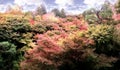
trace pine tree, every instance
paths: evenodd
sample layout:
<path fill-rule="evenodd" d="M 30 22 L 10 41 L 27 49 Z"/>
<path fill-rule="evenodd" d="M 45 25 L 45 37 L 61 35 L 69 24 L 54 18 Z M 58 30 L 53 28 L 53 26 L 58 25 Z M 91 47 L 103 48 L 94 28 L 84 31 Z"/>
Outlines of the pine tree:
<path fill-rule="evenodd" d="M 64 9 L 61 9 L 61 15 L 59 15 L 63 18 L 67 17 L 66 16 L 65 11 Z"/>
<path fill-rule="evenodd" d="M 37 9 L 36 11 L 36 15 L 42 15 L 47 13 L 46 9 L 44 5 L 40 5 Z"/>
<path fill-rule="evenodd" d="M 60 18 L 60 14 L 61 15 L 59 10 L 56 8 L 51 11 L 52 12 L 56 15 L 54 16 L 59 16 Z"/>

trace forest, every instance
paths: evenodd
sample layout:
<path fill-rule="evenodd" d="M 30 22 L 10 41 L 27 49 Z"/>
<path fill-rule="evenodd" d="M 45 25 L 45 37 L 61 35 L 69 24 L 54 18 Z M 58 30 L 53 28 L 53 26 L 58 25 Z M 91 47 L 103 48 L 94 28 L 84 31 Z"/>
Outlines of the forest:
<path fill-rule="evenodd" d="M 15 8 L 8 7 L 6 12 L 2 13 L 0 13 L 0 70 L 120 70 L 120 0 L 118 0 L 114 5 L 110 4 L 107 0 L 99 9 L 93 8 L 88 9 L 83 12 L 83 13 L 75 15 L 71 15 L 66 13 L 65 8 L 60 10 L 56 8 L 52 9 L 51 12 L 47 12 L 45 6 L 41 5 L 37 8 L 35 12 L 30 11 L 26 12 L 22 12 L 20 7 L 16 4 Z"/>

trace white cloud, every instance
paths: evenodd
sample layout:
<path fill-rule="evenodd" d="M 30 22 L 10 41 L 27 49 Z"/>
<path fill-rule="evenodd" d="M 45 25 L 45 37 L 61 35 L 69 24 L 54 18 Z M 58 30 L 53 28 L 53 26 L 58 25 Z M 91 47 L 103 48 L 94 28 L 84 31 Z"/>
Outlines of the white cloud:
<path fill-rule="evenodd" d="M 75 0 L 55 0 L 55 3 L 59 5 L 72 5 L 74 1 Z"/>
<path fill-rule="evenodd" d="M 0 5 L 0 12 L 5 12 L 6 8 L 6 6 L 2 5 Z"/>
<path fill-rule="evenodd" d="M 109 1 L 111 4 L 115 4 L 117 0 L 84 0 L 84 2 L 83 3 L 87 5 L 88 8 L 97 8 L 101 6 L 103 4 L 104 4 L 105 1 Z"/>
<path fill-rule="evenodd" d="M 14 0 L 14 3 L 20 6 L 31 5 L 36 5 L 37 6 L 43 3 L 45 1 L 41 0 Z"/>
<path fill-rule="evenodd" d="M 110 0 L 108 1 L 112 4 L 115 4 L 118 0 Z"/>
<path fill-rule="evenodd" d="M 52 10 L 54 8 L 62 9 L 63 8 L 67 11 L 77 14 L 78 13 L 80 13 L 87 9 L 92 8 L 92 7 L 97 8 L 103 4 L 104 4 L 104 1 L 108 1 L 112 4 L 113 4 L 118 0 L 83 0 L 83 3 L 86 5 L 77 4 L 79 5 L 75 4 L 75 1 L 74 3 L 75 0 L 54 0 L 54 3 L 58 5 L 47 4 L 47 6 L 44 1 L 46 0 L 14 0 L 14 3 L 6 4 L 0 4 L 0 10 L 1 12 L 5 12 L 7 7 L 10 6 L 11 6 L 15 4 L 20 5 L 18 6 L 23 7 L 23 11 L 34 11 L 36 8 L 37 7 L 41 5 L 42 4 L 44 4 L 48 11 Z"/>
<path fill-rule="evenodd" d="M 84 0 L 84 4 L 86 4 L 88 8 L 97 7 L 102 5 L 103 3 L 104 5 L 105 0 Z"/>
<path fill-rule="evenodd" d="M 48 4 L 46 7 L 48 12 L 49 12 L 53 9 L 58 8 L 54 5 L 52 5 Z"/>
<path fill-rule="evenodd" d="M 0 4 L 0 12 L 4 13 L 5 11 L 6 13 L 7 8 L 13 6 L 12 4 L 8 3 L 6 4 Z"/>
<path fill-rule="evenodd" d="M 82 13 L 84 11 L 76 10 L 69 10 L 69 12 L 68 10 L 66 14 L 69 15 L 76 15 Z"/>
<path fill-rule="evenodd" d="M 55 0 L 55 2 L 58 6 L 60 8 L 66 8 L 66 6 L 73 5 L 74 4 L 74 0 Z"/>
<path fill-rule="evenodd" d="M 82 13 L 86 10 L 85 6 L 77 6 L 79 5 L 73 7 L 77 7 L 73 9 L 68 9 L 67 12 L 68 10 L 67 14 L 70 15 L 68 14 L 73 15 L 74 15 Z"/>
<path fill-rule="evenodd" d="M 41 5 L 42 4 L 46 6 L 46 5 L 44 1 L 45 0 L 14 0 L 14 4 L 16 4 L 23 7 L 23 11 L 34 11 L 36 8 L 37 7 Z"/>

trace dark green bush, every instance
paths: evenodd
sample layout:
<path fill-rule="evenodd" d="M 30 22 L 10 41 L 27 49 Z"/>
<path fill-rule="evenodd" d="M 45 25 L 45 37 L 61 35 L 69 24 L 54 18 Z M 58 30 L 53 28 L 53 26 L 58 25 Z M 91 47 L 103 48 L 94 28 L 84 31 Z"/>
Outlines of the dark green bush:
<path fill-rule="evenodd" d="M 7 23 L 4 23 L 0 24 L 0 43 L 1 41 L 0 45 L 0 65 L 1 63 L 0 68 L 0 70 L 9 70 L 7 69 L 12 70 L 18 70 L 19 64 L 19 60 L 22 60 L 23 58 L 24 53 L 23 51 L 27 50 L 25 49 L 29 47 L 31 46 L 29 45 L 32 41 L 32 37 L 33 35 L 31 33 L 32 29 L 31 31 L 31 27 L 27 20 L 21 19 L 16 19 L 12 18 L 10 19 L 9 19 L 5 22 Z M 3 41 L 7 41 L 8 42 L 3 42 Z M 4 52 L 1 53 L 1 51 L 2 51 Z M 25 48 L 23 47 L 27 47 Z"/>
<path fill-rule="evenodd" d="M 17 46 L 16 46 L 13 44 L 6 41 L 4 42 L 0 42 L 0 70 L 9 70 L 7 69 L 12 70 L 18 70 L 19 66 L 19 59 L 17 55 L 18 53 L 16 49 Z"/>

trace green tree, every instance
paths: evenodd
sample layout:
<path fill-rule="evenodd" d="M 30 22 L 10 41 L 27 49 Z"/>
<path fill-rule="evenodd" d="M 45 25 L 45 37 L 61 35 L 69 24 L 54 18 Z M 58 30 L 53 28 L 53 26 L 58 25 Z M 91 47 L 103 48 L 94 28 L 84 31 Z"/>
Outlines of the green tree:
<path fill-rule="evenodd" d="M 66 16 L 66 14 L 64 9 L 59 10 L 56 8 L 51 11 L 52 12 L 56 15 L 55 16 L 63 18 L 67 17 Z"/>
<path fill-rule="evenodd" d="M 19 66 L 18 64 L 19 64 L 18 60 L 20 60 L 16 57 L 19 57 L 15 55 L 17 55 L 16 46 L 13 44 L 6 41 L 2 42 L 0 42 L 0 70 L 9 70 L 7 69 L 12 70 L 18 70 Z"/>
<path fill-rule="evenodd" d="M 118 0 L 115 6 L 116 8 L 117 13 L 120 13 L 120 0 Z"/>
<path fill-rule="evenodd" d="M 102 6 L 101 10 L 100 15 L 102 18 L 103 19 L 107 20 L 111 20 L 112 18 L 113 13 L 111 7 L 111 5 L 107 0 Z"/>
<path fill-rule="evenodd" d="M 60 11 L 56 8 L 51 11 L 52 12 L 56 15 L 54 16 L 60 16 L 61 15 Z"/>
<path fill-rule="evenodd" d="M 91 24 L 92 23 L 96 22 L 97 20 L 97 18 L 95 14 L 95 10 L 96 9 L 92 8 L 90 9 L 89 9 L 83 12 L 83 15 L 86 21 Z"/>
<path fill-rule="evenodd" d="M 36 11 L 36 15 L 42 15 L 47 13 L 46 9 L 44 5 L 40 5 L 37 9 Z"/>
<path fill-rule="evenodd" d="M 65 10 L 63 9 L 61 9 L 61 15 L 59 15 L 63 18 L 67 17 L 66 16 Z"/>
<path fill-rule="evenodd" d="M 84 19 L 90 23 L 99 23 L 99 24 L 103 22 L 103 20 L 111 20 L 112 19 L 112 15 L 113 15 L 111 7 L 109 2 L 108 1 L 104 1 L 106 2 L 102 5 L 100 9 L 90 8 L 92 9 L 86 10 L 83 14 L 83 16 L 86 18 Z"/>

